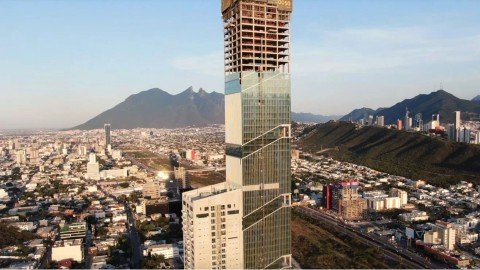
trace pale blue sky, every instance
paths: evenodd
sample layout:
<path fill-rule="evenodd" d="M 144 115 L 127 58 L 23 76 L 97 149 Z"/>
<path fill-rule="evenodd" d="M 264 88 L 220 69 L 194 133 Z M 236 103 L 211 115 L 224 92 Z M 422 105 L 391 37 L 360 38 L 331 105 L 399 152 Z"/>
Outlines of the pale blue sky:
<path fill-rule="evenodd" d="M 156 87 L 177 94 L 190 86 L 202 87 L 208 91 L 223 92 L 223 48 L 220 0 L 165 0 L 43 1 L 14 1 L 0 0 L 0 11 L 0 128 L 70 127 L 79 124 L 122 101 L 131 94 Z M 480 93 L 480 1 L 404 0 L 373 0 L 369 1 L 353 0 L 295 0 L 292 27 L 292 105 L 294 111 L 324 114 L 345 114 L 355 108 L 389 106 L 408 97 L 437 90 L 442 82 L 446 90 L 459 97 L 469 99 Z"/>

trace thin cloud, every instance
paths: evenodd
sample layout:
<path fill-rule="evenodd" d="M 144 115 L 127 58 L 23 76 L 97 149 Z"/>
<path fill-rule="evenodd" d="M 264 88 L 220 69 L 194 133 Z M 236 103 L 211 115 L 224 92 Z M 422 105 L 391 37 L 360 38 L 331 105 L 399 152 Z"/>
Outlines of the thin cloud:
<path fill-rule="evenodd" d="M 403 68 L 408 68 L 430 64 L 443 63 L 476 61 L 480 60 L 480 35 L 472 36 L 443 38 L 445 37 L 436 37 L 434 33 L 426 29 L 406 27 L 402 28 L 358 29 L 349 29 L 333 32 L 320 32 L 320 39 L 326 42 L 320 46 L 315 47 L 305 43 L 301 43 L 294 47 L 293 67 L 298 76 L 309 76 L 313 73 L 323 72 L 328 73 L 357 73 L 374 72 L 382 69 Z"/>

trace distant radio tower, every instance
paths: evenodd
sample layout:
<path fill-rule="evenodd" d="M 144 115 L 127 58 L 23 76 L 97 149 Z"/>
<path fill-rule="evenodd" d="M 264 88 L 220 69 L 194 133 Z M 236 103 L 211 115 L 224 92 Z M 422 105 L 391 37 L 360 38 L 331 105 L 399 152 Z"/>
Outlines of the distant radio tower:
<path fill-rule="evenodd" d="M 444 90 L 443 87 L 443 82 L 440 82 L 440 90 Z"/>

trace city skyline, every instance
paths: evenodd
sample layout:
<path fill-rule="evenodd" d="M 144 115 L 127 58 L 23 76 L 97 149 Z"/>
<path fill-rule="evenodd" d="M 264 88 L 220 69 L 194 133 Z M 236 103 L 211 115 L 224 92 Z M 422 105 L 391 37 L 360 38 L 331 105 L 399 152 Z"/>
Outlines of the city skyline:
<path fill-rule="evenodd" d="M 480 81 L 479 5 L 472 1 L 434 0 L 347 0 L 331 2 L 314 0 L 101 0 L 82 1 L 36 0 L 17 1 L 0 2 L 0 62 L 0 91 L 4 96 L 0 112 L 0 269 L 441 269 L 474 269 L 480 265 L 480 97 L 475 89 Z"/>
<path fill-rule="evenodd" d="M 0 128 L 67 128 L 83 122 L 138 92 L 156 87 L 174 94 L 182 91 L 190 85 L 222 93 L 223 67 L 221 40 L 216 35 L 222 26 L 213 10 L 219 4 L 215 1 L 170 1 L 131 3 L 125 1 L 115 2 L 81 2 L 71 3 L 56 1 L 24 2 L 2 1 L 0 12 L 0 23 L 5 26 L 0 32 L 5 37 L 0 44 L 0 71 L 6 79 L 0 81 L 0 92 L 10 100 L 1 109 Z M 295 61 L 292 67 L 292 111 L 322 114 L 345 114 L 355 108 L 392 106 L 394 102 L 439 89 L 442 83 L 446 90 L 461 98 L 470 99 L 479 94 L 480 37 L 475 29 L 478 25 L 478 5 L 473 1 L 425 1 L 421 2 L 367 1 L 320 3 L 316 1 L 299 1 L 294 8 L 292 28 L 296 35 L 292 47 L 292 57 Z M 178 25 L 185 32 L 180 36 L 172 25 Z M 183 16 L 194 19 L 180 24 Z M 321 76 L 313 76 L 308 70 L 318 71 Z"/>

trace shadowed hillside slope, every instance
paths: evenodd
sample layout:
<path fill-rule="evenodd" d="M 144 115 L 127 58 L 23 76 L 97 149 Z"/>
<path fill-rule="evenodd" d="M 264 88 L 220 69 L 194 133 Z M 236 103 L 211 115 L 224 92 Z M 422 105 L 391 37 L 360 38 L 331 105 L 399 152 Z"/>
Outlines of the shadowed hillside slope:
<path fill-rule="evenodd" d="M 339 151 L 330 152 L 337 159 L 364 165 L 385 172 L 415 179 L 427 179 L 431 184 L 445 185 L 449 183 L 454 183 L 464 180 L 480 183 L 480 146 L 456 143 L 438 138 L 432 138 L 420 134 L 369 126 L 367 127 L 357 128 L 355 124 L 344 122 L 329 122 L 318 126 L 301 140 L 300 145 L 304 151 L 313 152 L 320 150 L 321 146 L 326 147 L 338 147 Z"/>

